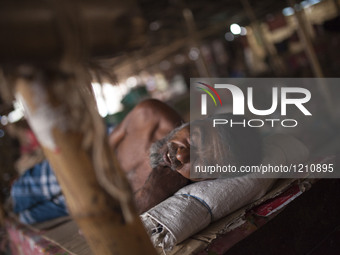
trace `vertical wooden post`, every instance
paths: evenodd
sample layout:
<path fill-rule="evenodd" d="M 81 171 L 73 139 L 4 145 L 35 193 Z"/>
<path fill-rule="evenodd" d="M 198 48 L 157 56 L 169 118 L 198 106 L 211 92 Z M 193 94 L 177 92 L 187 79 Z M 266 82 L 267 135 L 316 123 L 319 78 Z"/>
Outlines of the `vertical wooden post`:
<path fill-rule="evenodd" d="M 247 17 L 249 19 L 253 26 L 255 34 L 257 34 L 258 38 L 263 46 L 266 54 L 268 56 L 269 60 L 270 67 L 275 75 L 279 75 L 283 73 L 285 69 L 285 67 L 276 52 L 277 51 L 273 52 L 272 51 L 268 42 L 264 35 L 261 27 L 255 13 L 248 0 L 241 0 L 244 9 Z"/>
<path fill-rule="evenodd" d="M 129 204 L 132 213 L 129 222 L 125 219 L 120 202 L 110 196 L 99 183 L 96 177 L 93 160 L 88 151 L 82 146 L 84 135 L 80 130 L 82 123 L 77 123 L 80 129 L 68 128 L 68 119 L 63 116 L 63 109 L 67 109 L 63 101 L 59 101 L 52 88 L 53 84 L 42 84 L 34 80 L 19 78 L 15 81 L 16 89 L 16 94 L 24 104 L 28 122 L 40 141 L 46 156 L 54 170 L 67 202 L 68 210 L 80 228 L 94 254 L 101 255 L 118 254 L 125 255 L 138 254 L 143 255 L 156 253 L 132 204 L 132 194 Z M 90 113 L 83 109 L 84 118 Z M 110 169 L 115 172 L 120 169 Z M 65 97 L 69 91 L 65 90 Z M 104 150 L 108 150 L 107 146 Z"/>
<path fill-rule="evenodd" d="M 324 76 L 320 63 L 318 59 L 311 39 L 307 29 L 303 18 L 304 10 L 297 10 L 296 5 L 296 0 L 288 0 L 289 5 L 294 9 L 294 11 L 298 26 L 298 34 L 301 41 L 304 47 L 307 57 L 309 60 L 315 77 L 318 78 L 324 78 Z M 338 122 L 334 111 L 333 102 L 330 90 L 328 84 L 323 79 L 319 79 L 317 82 L 319 91 L 324 99 L 327 109 L 328 113 L 330 117 L 333 122 Z"/>
<path fill-rule="evenodd" d="M 301 41 L 304 46 L 305 51 L 308 58 L 310 62 L 315 77 L 321 78 L 324 77 L 321 66 L 316 55 L 314 48 L 303 19 L 302 14 L 303 10 L 298 11 L 296 7 L 295 9 L 296 1 L 294 0 L 288 0 L 288 1 L 290 5 L 295 11 L 295 16 L 297 21 L 298 27 L 298 34 Z"/>
<path fill-rule="evenodd" d="M 205 60 L 200 49 L 200 45 L 201 45 L 200 41 L 197 35 L 196 27 L 194 18 L 191 10 L 187 8 L 183 9 L 183 16 L 185 20 L 188 30 L 189 34 L 192 39 L 192 46 L 197 48 L 199 52 L 199 54 L 198 58 L 195 62 L 198 72 L 201 77 L 211 77 L 210 73 L 209 71 Z"/>

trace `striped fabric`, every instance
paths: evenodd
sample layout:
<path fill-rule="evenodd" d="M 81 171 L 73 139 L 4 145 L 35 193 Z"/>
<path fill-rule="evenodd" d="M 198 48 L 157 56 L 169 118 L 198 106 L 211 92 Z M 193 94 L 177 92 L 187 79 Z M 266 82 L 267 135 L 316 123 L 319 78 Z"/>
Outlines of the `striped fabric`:
<path fill-rule="evenodd" d="M 27 170 L 13 185 L 11 191 L 11 196 L 13 203 L 14 212 L 18 214 L 21 222 L 28 224 L 30 224 L 44 221 L 59 217 L 68 215 L 64 197 L 62 193 L 59 185 L 52 169 L 48 162 L 46 160 L 36 165 L 32 168 Z"/>

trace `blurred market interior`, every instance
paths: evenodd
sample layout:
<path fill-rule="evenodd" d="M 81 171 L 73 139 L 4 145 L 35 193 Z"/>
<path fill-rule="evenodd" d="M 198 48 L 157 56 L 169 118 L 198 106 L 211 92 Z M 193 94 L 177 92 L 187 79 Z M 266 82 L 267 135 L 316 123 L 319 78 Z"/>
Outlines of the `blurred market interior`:
<path fill-rule="evenodd" d="M 162 100 L 175 107 L 183 116 L 185 120 L 189 120 L 189 96 L 190 78 L 199 77 L 338 77 L 340 66 L 340 1 L 336 0 L 272 1 L 268 0 L 228 0 L 196 1 L 182 0 L 138 0 L 136 3 L 145 24 L 145 43 L 133 50 L 120 52 L 105 60 L 116 80 L 94 80 L 92 85 L 100 115 L 106 122 L 109 129 L 114 128 L 139 101 L 150 97 Z M 0 204 L 8 194 L 10 181 L 21 171 L 41 156 L 39 146 L 24 120 L 23 107 L 17 100 L 11 105 L 0 100 L 0 138 L 1 194 Z M 321 130 L 330 137 L 336 133 L 335 129 L 332 125 L 326 126 L 315 123 L 315 130 L 307 137 L 318 136 Z M 321 141 L 314 141 L 312 145 L 318 147 Z M 321 136 L 320 140 L 326 140 Z"/>

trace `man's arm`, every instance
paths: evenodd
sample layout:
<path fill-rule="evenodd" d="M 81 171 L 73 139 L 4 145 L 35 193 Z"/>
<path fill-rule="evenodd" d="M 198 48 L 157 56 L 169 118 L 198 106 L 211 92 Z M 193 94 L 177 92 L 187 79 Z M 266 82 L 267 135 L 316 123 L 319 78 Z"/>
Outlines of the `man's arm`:
<path fill-rule="evenodd" d="M 142 102 L 137 105 L 114 130 L 109 139 L 110 145 L 115 151 L 122 169 L 126 173 L 132 187 L 135 192 L 135 200 L 140 212 L 144 212 L 173 194 L 180 188 L 186 185 L 188 180 L 168 168 L 160 167 L 152 169 L 149 160 L 149 150 L 152 143 L 163 138 L 171 131 L 182 123 L 182 120 L 178 113 L 166 104 L 154 99 L 150 99 Z"/>
<path fill-rule="evenodd" d="M 140 214 L 145 212 L 166 199 L 171 196 L 181 188 L 189 184 L 189 180 L 185 178 L 177 172 L 172 170 L 167 167 L 157 167 L 159 168 L 153 169 L 143 187 L 138 190 L 135 194 L 135 202 L 137 209 Z"/>
<path fill-rule="evenodd" d="M 178 126 L 182 124 L 183 120 L 177 112 L 169 106 L 162 102 L 158 100 L 152 99 L 148 99 L 138 104 L 113 131 L 109 138 L 109 143 L 112 148 L 117 148 L 128 133 L 131 137 L 137 132 L 141 132 L 145 134 L 149 140 L 148 143 L 150 144 L 162 138 Z"/>

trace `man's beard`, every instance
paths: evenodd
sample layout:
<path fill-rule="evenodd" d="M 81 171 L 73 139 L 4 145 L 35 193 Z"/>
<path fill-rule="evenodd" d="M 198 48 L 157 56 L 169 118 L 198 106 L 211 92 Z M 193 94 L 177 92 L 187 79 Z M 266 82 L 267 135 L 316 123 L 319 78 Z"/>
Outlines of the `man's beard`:
<path fill-rule="evenodd" d="M 171 163 L 171 169 L 175 171 L 180 164 L 181 166 L 181 164 L 177 159 L 176 157 L 177 149 L 170 143 L 169 142 L 173 135 L 189 123 L 185 123 L 171 131 L 170 133 L 160 140 L 157 141 L 151 145 L 150 150 L 149 159 L 150 157 L 150 164 L 152 168 L 155 168 L 159 166 L 165 166 L 167 165 L 165 161 L 164 160 L 164 156 L 167 150 Z"/>
<path fill-rule="evenodd" d="M 162 139 L 157 141 L 151 145 L 150 150 L 149 159 L 150 157 L 150 164 L 153 169 L 160 165 L 164 164 L 163 153 L 161 153 L 161 150 L 169 140 L 171 138 L 167 136 Z"/>

